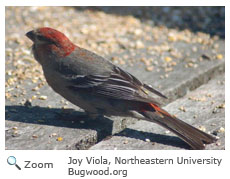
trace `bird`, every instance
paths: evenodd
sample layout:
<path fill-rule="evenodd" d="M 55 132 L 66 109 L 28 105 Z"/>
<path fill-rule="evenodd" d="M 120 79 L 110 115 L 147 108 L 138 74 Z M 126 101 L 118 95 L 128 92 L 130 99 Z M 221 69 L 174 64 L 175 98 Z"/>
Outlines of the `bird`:
<path fill-rule="evenodd" d="M 89 117 L 94 118 L 105 116 L 114 116 L 131 117 L 155 123 L 167 129 L 175 134 L 189 145 L 191 149 L 198 150 L 205 149 L 205 144 L 208 144 L 216 142 L 217 138 L 198 129 L 162 109 L 160 104 L 150 93 L 154 94 L 163 98 L 167 98 L 166 96 L 149 85 L 142 82 L 137 77 L 117 66 L 110 61 L 99 55 L 86 49 L 82 48 L 70 41 L 66 35 L 55 29 L 48 27 L 40 27 L 26 33 L 26 36 L 33 42 L 32 51 L 35 59 L 42 67 L 45 78 L 49 86 L 57 93 L 75 105 L 83 109 Z"/>

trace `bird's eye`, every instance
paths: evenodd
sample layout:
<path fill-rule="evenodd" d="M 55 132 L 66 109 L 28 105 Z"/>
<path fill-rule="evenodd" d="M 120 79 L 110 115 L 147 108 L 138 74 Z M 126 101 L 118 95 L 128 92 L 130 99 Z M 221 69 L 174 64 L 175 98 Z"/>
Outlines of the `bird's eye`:
<path fill-rule="evenodd" d="M 47 41 L 47 38 L 43 37 L 45 36 L 38 35 L 37 38 L 39 41 Z"/>
<path fill-rule="evenodd" d="M 44 37 L 46 36 L 38 35 L 37 38 L 39 41 L 51 44 L 55 44 L 56 43 L 51 40 L 51 39 Z"/>

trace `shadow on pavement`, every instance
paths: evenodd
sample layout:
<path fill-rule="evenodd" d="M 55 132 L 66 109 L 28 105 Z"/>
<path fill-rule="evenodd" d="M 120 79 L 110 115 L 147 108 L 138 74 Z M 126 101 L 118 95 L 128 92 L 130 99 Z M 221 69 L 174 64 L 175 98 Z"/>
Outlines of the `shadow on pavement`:
<path fill-rule="evenodd" d="M 5 109 L 6 116 L 6 120 L 19 122 L 53 126 L 62 127 L 81 129 L 87 129 L 96 130 L 98 134 L 98 142 L 106 138 L 107 137 L 112 135 L 113 121 L 108 118 L 104 117 L 97 119 L 90 119 L 86 117 L 84 112 L 79 112 L 72 109 L 47 108 L 36 106 L 32 107 L 20 106 L 6 106 Z M 150 139 L 152 142 L 184 148 L 188 149 L 189 146 L 185 143 L 179 138 L 174 136 L 170 136 L 159 134 L 150 133 L 148 132 L 138 131 L 131 129 L 126 128 L 122 131 L 114 135 L 128 137 L 138 139 L 145 141 L 146 138 Z"/>
<path fill-rule="evenodd" d="M 81 129 L 89 129 L 96 130 L 98 134 L 98 141 L 99 141 L 105 137 L 112 134 L 113 121 L 107 118 L 103 117 L 99 119 L 95 119 L 95 120 L 87 118 L 87 117 L 84 112 L 79 112 L 72 109 L 49 108 L 46 108 L 37 106 L 33 107 L 19 106 L 6 106 L 5 109 L 6 120 L 27 123 L 45 125 L 55 126 L 58 127 L 63 127 Z"/>
<path fill-rule="evenodd" d="M 148 139 L 153 143 L 154 146 L 154 143 L 164 144 L 165 145 L 177 147 L 187 149 L 191 149 L 191 147 L 178 137 L 174 136 L 170 136 L 166 135 L 152 133 L 140 131 L 135 130 L 133 129 L 127 128 L 122 131 L 119 133 L 115 135 L 118 136 L 123 136 L 138 139 L 143 141 L 147 141 L 145 140 Z M 158 149 L 160 149 L 159 147 Z"/>

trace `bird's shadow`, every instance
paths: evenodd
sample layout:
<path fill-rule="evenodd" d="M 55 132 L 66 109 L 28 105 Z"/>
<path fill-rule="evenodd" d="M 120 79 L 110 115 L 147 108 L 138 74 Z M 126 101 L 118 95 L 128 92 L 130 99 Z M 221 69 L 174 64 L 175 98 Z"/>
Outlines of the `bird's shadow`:
<path fill-rule="evenodd" d="M 12 106 L 5 106 L 5 112 L 6 120 L 34 124 L 46 125 L 50 126 L 63 127 L 79 129 L 88 129 L 97 131 L 97 135 L 98 137 L 97 141 L 99 142 L 104 139 L 112 135 L 113 127 L 113 120 L 106 117 L 102 117 L 95 119 L 91 119 L 86 117 L 84 112 L 74 111 L 76 110 L 70 109 L 50 108 L 35 106 L 18 106 L 14 105 Z M 134 130 L 135 129 L 126 128 L 123 130 L 115 134 L 117 136 L 121 136 L 138 139 L 145 141 L 147 137 L 151 142 L 158 143 L 166 145 L 169 145 L 182 148 L 189 149 L 189 146 L 178 137 L 152 133 Z"/>

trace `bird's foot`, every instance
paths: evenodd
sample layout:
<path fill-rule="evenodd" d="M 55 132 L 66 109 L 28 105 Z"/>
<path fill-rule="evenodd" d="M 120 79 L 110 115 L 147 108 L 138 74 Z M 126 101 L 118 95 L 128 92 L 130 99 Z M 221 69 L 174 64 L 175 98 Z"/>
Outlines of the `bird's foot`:
<path fill-rule="evenodd" d="M 94 113 L 86 111 L 86 115 L 88 119 L 97 120 L 95 119 L 103 118 L 103 115 L 96 113 Z"/>

